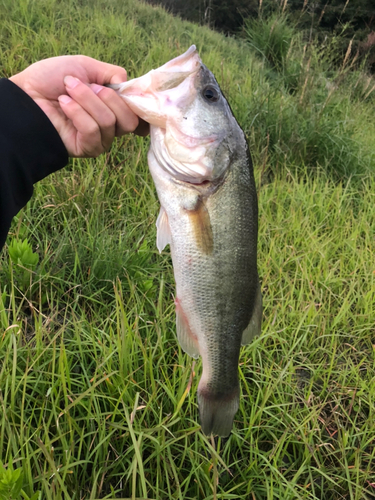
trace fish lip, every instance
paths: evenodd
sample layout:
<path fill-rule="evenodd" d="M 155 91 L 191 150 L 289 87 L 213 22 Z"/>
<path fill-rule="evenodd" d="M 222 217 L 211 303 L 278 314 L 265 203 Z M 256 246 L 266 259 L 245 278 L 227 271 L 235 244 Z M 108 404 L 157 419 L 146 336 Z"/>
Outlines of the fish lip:
<path fill-rule="evenodd" d="M 200 182 L 196 182 L 186 181 L 187 183 L 196 185 L 197 186 L 204 186 L 209 184 L 213 181 L 211 181 L 208 179 L 204 179 L 204 180 Z"/>
<path fill-rule="evenodd" d="M 207 179 L 199 180 L 196 182 L 191 181 L 193 180 L 188 180 L 176 178 L 171 178 L 172 182 L 178 185 L 190 188 L 191 189 L 195 189 L 202 197 L 207 197 L 215 193 L 225 181 L 225 180 L 229 172 L 224 172 L 221 176 L 215 179 Z"/>

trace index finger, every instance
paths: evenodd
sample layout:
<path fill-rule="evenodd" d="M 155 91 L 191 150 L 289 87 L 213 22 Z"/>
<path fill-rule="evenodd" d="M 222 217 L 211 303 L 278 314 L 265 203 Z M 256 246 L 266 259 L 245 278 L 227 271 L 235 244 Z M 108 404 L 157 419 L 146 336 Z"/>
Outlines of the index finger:
<path fill-rule="evenodd" d="M 121 136 L 127 133 L 132 132 L 138 127 L 138 118 L 122 98 L 112 89 L 94 84 L 92 84 L 91 88 L 101 100 L 112 112 L 115 116 L 116 122 L 116 129 L 115 136 Z"/>
<path fill-rule="evenodd" d="M 87 83 L 96 83 L 100 85 L 105 85 L 111 83 L 121 83 L 127 80 L 127 73 L 125 69 L 120 66 L 115 65 L 96 60 L 87 56 L 81 56 L 81 63 L 85 70 L 87 78 Z"/>

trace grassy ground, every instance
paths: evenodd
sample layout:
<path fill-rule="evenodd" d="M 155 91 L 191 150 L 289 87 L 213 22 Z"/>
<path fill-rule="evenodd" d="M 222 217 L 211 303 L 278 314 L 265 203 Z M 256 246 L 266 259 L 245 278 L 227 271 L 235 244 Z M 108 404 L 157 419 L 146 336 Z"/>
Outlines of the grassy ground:
<path fill-rule="evenodd" d="M 365 173 L 373 170 L 371 93 L 358 91 L 360 75 L 343 75 L 331 86 L 317 84 L 326 76 L 313 72 L 304 88 L 307 68 L 293 92 L 266 62 L 255 56 L 252 48 L 177 19 L 134 0 L 119 2 L 56 2 L 51 0 L 10 2 L 5 0 L 0 8 L 1 73 L 6 77 L 39 58 L 66 53 L 83 53 L 127 67 L 131 76 L 141 74 L 173 57 L 195 42 L 205 63 L 214 70 L 251 142 L 256 168 L 260 210 L 259 265 L 264 301 L 263 335 L 240 352 L 241 404 L 230 439 L 212 442 L 200 433 L 195 392 L 202 367 L 180 351 L 175 336 L 172 269 L 168 249 L 160 257 L 155 246 L 155 222 L 159 206 L 146 164 L 147 140 L 131 137 L 120 139 L 109 153 L 96 160 L 74 160 L 64 169 L 36 186 L 34 198 L 15 220 L 7 243 L 27 237 L 40 260 L 31 273 L 11 263 L 6 247 L 1 259 L 0 346 L 0 460 L 23 470 L 25 494 L 40 490 L 44 499 L 257 499 L 369 499 L 375 497 L 375 350 L 374 310 L 375 296 L 375 179 Z"/>

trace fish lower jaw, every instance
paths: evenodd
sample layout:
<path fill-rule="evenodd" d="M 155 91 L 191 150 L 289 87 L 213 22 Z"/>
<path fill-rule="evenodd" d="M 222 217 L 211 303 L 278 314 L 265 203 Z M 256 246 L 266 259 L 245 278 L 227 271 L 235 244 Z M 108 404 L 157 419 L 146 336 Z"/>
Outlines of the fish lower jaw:
<path fill-rule="evenodd" d="M 189 179 L 191 180 L 185 180 L 186 183 L 191 184 L 195 186 L 201 186 L 203 187 L 211 183 L 212 182 L 210 179 L 198 180 L 200 179 L 195 180 Z"/>
<path fill-rule="evenodd" d="M 193 189 L 196 189 L 199 194 L 204 197 L 208 196 L 214 193 L 223 183 L 225 179 L 225 174 L 215 178 L 208 176 L 203 176 L 200 178 L 188 178 L 185 176 L 181 176 L 177 175 L 172 179 L 175 184 L 180 184 Z"/>

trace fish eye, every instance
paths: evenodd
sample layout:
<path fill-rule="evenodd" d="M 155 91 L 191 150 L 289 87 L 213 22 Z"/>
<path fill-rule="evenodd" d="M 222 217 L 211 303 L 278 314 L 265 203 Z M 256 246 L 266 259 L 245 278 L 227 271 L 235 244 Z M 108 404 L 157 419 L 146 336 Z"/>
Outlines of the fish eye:
<path fill-rule="evenodd" d="M 202 94 L 205 100 L 210 103 L 217 102 L 219 99 L 220 95 L 217 89 L 211 85 L 208 85 L 203 89 Z"/>

